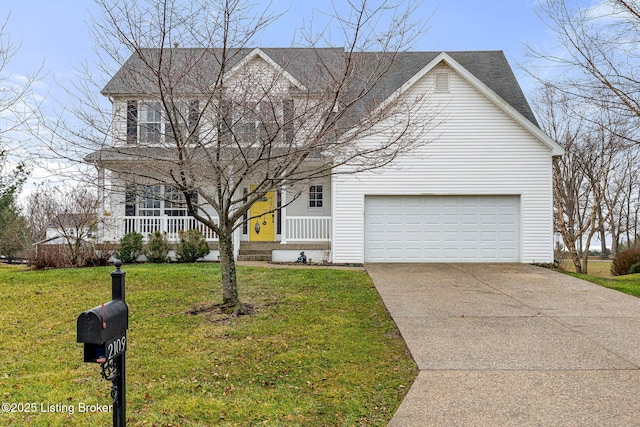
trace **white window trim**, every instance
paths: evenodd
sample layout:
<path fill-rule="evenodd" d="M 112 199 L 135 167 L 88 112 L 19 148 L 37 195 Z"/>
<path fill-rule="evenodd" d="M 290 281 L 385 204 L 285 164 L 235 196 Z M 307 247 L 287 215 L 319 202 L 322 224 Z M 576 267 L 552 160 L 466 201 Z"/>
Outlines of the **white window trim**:
<path fill-rule="evenodd" d="M 321 210 L 325 208 L 325 199 L 324 195 L 325 193 L 323 184 L 310 184 L 308 188 L 308 197 L 307 208 L 310 210 Z M 317 197 L 318 193 L 321 197 L 319 199 L 316 197 L 312 199 L 312 188 L 316 188 L 313 192 Z M 323 206 L 317 206 L 318 201 L 320 201 Z M 311 206 L 312 202 L 315 202 L 316 206 Z M 320 191 L 317 191 L 319 187 Z"/>

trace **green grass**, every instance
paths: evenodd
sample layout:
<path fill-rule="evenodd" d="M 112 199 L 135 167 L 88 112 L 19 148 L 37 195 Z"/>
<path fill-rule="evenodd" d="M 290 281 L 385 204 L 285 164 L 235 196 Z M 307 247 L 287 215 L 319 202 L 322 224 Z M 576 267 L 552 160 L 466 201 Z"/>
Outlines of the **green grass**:
<path fill-rule="evenodd" d="M 592 282 L 605 287 L 636 296 L 640 298 L 640 274 L 617 276 L 612 276 L 610 271 L 611 267 L 611 260 L 589 260 L 588 265 L 588 274 L 579 274 L 575 273 L 575 268 L 570 260 L 564 259 L 561 264 L 564 272 L 578 278 Z"/>
<path fill-rule="evenodd" d="M 608 278 L 584 274 L 579 274 L 571 272 L 566 273 L 575 277 L 595 283 L 599 285 L 635 296 L 640 298 L 640 274 L 625 275 Z"/>
<path fill-rule="evenodd" d="M 125 267 L 130 320 L 127 342 L 127 417 L 129 426 L 384 426 L 389 421 L 418 373 L 368 276 L 364 272 L 321 269 L 293 269 L 239 268 L 240 292 L 245 302 L 256 304 L 257 314 L 227 321 L 214 311 L 193 315 L 188 312 L 219 301 L 219 269 L 217 264 L 185 264 L 177 265 L 134 265 Z M 80 403 L 110 405 L 110 383 L 101 379 L 98 365 L 82 363 L 82 345 L 76 343 L 76 319 L 81 312 L 111 299 L 110 268 L 35 271 L 0 266 L 0 402 L 36 405 L 35 413 L 0 413 L 0 426 L 64 426 L 111 425 L 111 413 L 79 413 Z"/>

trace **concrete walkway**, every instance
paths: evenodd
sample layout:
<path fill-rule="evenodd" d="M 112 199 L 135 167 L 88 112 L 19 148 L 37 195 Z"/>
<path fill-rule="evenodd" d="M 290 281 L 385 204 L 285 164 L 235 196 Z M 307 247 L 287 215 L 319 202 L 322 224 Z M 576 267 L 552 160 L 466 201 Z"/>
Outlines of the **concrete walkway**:
<path fill-rule="evenodd" d="M 516 264 L 367 264 L 366 267 L 420 370 L 418 377 L 390 423 L 389 427 L 431 426 L 640 426 L 640 299 L 538 267 Z"/>

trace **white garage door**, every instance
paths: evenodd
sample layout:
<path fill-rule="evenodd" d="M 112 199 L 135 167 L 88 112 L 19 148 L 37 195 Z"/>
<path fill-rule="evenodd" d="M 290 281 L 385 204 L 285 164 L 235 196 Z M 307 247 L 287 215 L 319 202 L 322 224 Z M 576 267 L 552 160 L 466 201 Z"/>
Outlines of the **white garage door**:
<path fill-rule="evenodd" d="M 365 196 L 365 262 L 519 262 L 519 257 L 519 196 Z"/>

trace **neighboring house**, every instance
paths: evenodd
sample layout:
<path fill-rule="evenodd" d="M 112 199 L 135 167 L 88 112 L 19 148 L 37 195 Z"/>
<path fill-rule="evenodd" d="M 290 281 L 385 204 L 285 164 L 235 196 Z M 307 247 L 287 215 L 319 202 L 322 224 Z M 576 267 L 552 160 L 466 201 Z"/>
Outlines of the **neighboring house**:
<path fill-rule="evenodd" d="M 97 222 L 96 214 L 70 213 L 64 213 L 58 215 L 51 221 L 47 225 L 45 232 L 45 238 L 37 244 L 62 244 L 75 243 L 76 239 L 89 242 L 96 240 Z"/>
<path fill-rule="evenodd" d="M 252 208 L 251 217 L 265 211 L 277 210 L 245 224 L 236 231 L 234 244 L 249 241 L 280 242 L 280 252 L 274 251 L 274 261 L 294 261 L 301 248 L 315 249 L 313 259 L 322 259 L 321 248 L 330 249 L 333 263 L 393 262 L 551 262 L 553 258 L 552 159 L 563 154 L 562 148 L 541 131 L 503 53 L 499 51 L 470 51 L 466 52 L 410 52 L 399 54 L 395 72 L 389 74 L 381 86 L 385 98 L 424 93 L 424 111 L 437 109 L 441 122 L 423 137 L 431 142 L 394 161 L 383 169 L 351 175 L 345 174 L 310 181 L 300 197 L 290 203 L 286 189 L 268 194 Z M 105 170 L 111 171 L 108 185 L 111 210 L 99 236 L 99 241 L 117 241 L 125 232 L 136 231 L 146 234 L 156 230 L 166 232 L 169 240 L 177 241 L 179 231 L 198 227 L 212 243 L 217 236 L 187 215 L 184 200 L 172 187 L 148 181 L 131 184 L 116 166 L 141 139 L 154 137 L 150 131 L 167 125 L 142 99 L 145 94 L 125 90 L 117 73 L 102 92 L 112 100 L 116 127 L 128 142 L 120 147 L 109 147 L 91 154 L 85 159 L 99 168 L 101 180 L 105 180 Z M 296 67 L 304 67 L 304 60 L 282 61 L 288 55 L 304 56 L 305 49 L 265 49 L 246 50 L 245 62 L 256 63 L 273 73 L 285 73 L 292 85 L 309 84 Z M 183 107 L 190 118 L 199 104 L 193 102 Z"/>

